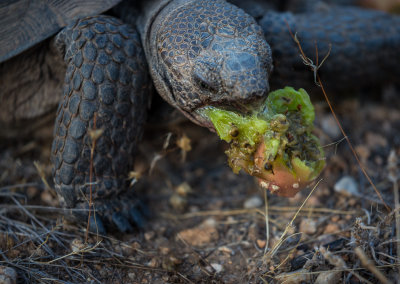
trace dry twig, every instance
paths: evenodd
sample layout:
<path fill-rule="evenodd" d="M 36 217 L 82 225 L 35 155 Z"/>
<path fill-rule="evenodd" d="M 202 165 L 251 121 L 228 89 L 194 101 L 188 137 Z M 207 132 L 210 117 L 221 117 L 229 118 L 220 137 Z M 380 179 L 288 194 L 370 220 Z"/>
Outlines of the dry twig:
<path fill-rule="evenodd" d="M 354 250 L 354 251 L 358 257 L 360 259 L 363 266 L 373 273 L 380 282 L 380 283 L 387 284 L 392 284 L 392 282 L 387 279 L 377 268 L 372 261 L 367 257 L 365 253 L 361 247 L 356 247 Z"/>
<path fill-rule="evenodd" d="M 320 87 L 326 101 L 335 120 L 335 121 L 339 128 L 343 136 L 346 140 L 349 146 L 351 151 L 364 175 L 373 188 L 376 193 L 383 204 L 388 211 L 391 211 L 390 207 L 386 203 L 383 198 L 380 192 L 375 185 L 366 171 L 359 158 L 357 153 L 354 148 L 351 142 L 343 128 L 335 112 L 328 96 L 325 90 L 321 79 L 317 71 L 322 65 L 330 54 L 330 49 L 319 65 L 318 62 L 318 50 L 317 45 L 315 45 L 317 58 L 316 59 L 316 65 L 310 58 L 306 56 L 302 48 L 300 41 L 297 36 L 297 34 L 293 34 L 290 28 L 288 23 L 286 23 L 290 34 L 293 39 L 297 45 L 299 50 L 301 59 L 305 65 L 310 67 L 314 75 L 315 84 Z"/>

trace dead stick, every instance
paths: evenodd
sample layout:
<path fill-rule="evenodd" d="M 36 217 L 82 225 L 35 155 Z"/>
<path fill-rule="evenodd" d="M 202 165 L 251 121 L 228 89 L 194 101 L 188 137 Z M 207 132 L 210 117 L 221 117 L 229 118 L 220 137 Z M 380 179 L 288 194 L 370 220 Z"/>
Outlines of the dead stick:
<path fill-rule="evenodd" d="M 400 173 L 399 173 L 397 165 L 398 163 L 398 159 L 396 154 L 394 150 L 392 150 L 389 155 L 388 160 L 388 166 L 389 176 L 388 174 L 389 179 L 393 184 L 393 191 L 394 195 L 395 209 L 394 213 L 395 213 L 396 234 L 396 238 L 397 242 L 396 241 L 397 255 L 397 262 L 399 262 L 400 250 L 400 212 L 399 196 L 398 177 Z M 399 280 L 400 278 L 400 270 L 399 272 Z"/>
<path fill-rule="evenodd" d="M 371 273 L 373 273 L 380 283 L 387 284 L 392 284 L 392 282 L 387 279 L 382 273 L 382 272 L 378 270 L 371 259 L 369 259 L 361 247 L 356 247 L 354 251 L 359 258 L 363 266 L 368 269 Z"/>

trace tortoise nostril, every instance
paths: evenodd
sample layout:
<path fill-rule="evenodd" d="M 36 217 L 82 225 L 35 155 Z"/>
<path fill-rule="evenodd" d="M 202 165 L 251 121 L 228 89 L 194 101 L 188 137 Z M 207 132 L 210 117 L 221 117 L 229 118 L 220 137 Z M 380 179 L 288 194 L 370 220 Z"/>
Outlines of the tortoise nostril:
<path fill-rule="evenodd" d="M 194 81 L 198 88 L 203 91 L 210 91 L 213 93 L 219 92 L 218 91 L 218 84 L 212 78 L 208 78 L 197 73 L 194 73 L 193 76 Z"/>
<path fill-rule="evenodd" d="M 251 92 L 248 97 L 251 98 L 257 98 L 266 97 L 268 93 L 268 90 L 266 89 L 262 89 L 264 90 L 259 90 Z"/>

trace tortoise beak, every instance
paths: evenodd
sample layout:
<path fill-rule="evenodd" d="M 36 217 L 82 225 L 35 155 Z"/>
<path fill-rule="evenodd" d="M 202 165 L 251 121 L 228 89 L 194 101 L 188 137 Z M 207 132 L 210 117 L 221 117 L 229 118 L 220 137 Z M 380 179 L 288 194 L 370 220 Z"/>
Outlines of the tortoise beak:
<path fill-rule="evenodd" d="M 244 115 L 249 114 L 260 108 L 261 105 L 263 105 L 267 95 L 265 92 L 265 96 L 259 97 L 261 96 L 253 97 L 254 99 L 250 101 L 237 101 L 233 103 L 231 102 L 224 104 L 223 102 L 217 103 L 211 103 L 197 108 L 191 112 L 182 111 L 184 112 L 182 113 L 192 121 L 200 126 L 208 128 L 211 132 L 216 132 L 213 124 L 208 117 L 204 115 L 203 109 L 212 106 L 224 110 L 233 111 Z"/>

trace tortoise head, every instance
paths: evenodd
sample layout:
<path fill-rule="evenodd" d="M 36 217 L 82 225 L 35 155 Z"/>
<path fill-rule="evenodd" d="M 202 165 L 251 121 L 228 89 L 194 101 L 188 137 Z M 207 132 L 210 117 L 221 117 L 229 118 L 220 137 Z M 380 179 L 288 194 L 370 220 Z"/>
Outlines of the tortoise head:
<path fill-rule="evenodd" d="M 252 105 L 262 102 L 265 98 L 269 90 L 268 78 L 272 68 L 271 50 L 265 39 L 261 29 L 253 18 L 240 9 L 226 2 L 217 0 L 200 0 L 190 2 L 171 10 L 159 26 L 156 37 L 157 53 L 157 62 L 163 90 L 159 92 L 167 101 L 179 109 L 187 116 L 198 124 L 211 128 L 214 128 L 194 111 L 205 106 L 212 105 L 247 112 Z"/>

